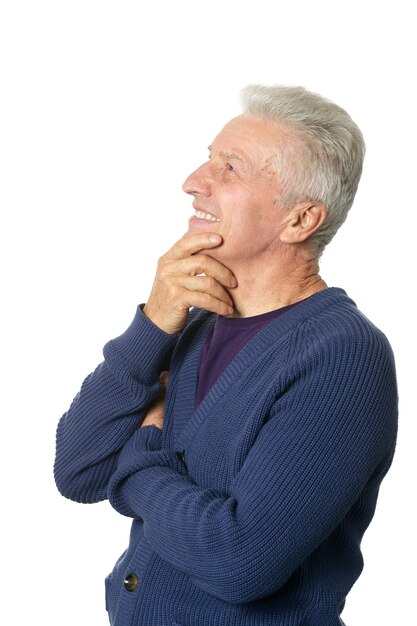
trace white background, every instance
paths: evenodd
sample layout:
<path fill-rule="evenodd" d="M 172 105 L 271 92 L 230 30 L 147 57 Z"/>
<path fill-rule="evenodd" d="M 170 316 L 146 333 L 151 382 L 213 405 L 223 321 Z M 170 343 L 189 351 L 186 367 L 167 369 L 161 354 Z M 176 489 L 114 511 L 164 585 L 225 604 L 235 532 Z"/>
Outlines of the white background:
<path fill-rule="evenodd" d="M 239 113 L 238 90 L 248 82 L 302 84 L 345 107 L 363 130 L 368 149 L 363 179 L 350 217 L 322 259 L 322 274 L 328 284 L 345 288 L 365 313 L 389 336 L 397 358 L 401 403 L 401 420 L 397 457 L 382 487 L 376 516 L 364 540 L 365 570 L 349 596 L 343 617 L 348 626 L 390 626 L 414 623 L 416 542 L 411 509 L 415 495 L 414 410 L 415 313 L 414 309 L 416 208 L 415 195 L 415 32 L 411 15 L 412 1 L 299 2 L 214 0 L 136 2 L 95 0 L 4 0 L 0 10 L 0 179 L 2 300 L 1 525 L 1 620 L 3 624 L 106 625 L 103 579 L 127 544 L 129 523 L 104 503 L 92 506 L 74 504 L 61 497 L 55 489 L 52 476 L 55 426 L 85 377 L 101 359 L 102 345 L 127 327 L 139 302 L 146 301 L 157 258 L 185 232 L 192 201 L 181 192 L 182 179 L 206 158 L 208 145 L 226 121 Z"/>

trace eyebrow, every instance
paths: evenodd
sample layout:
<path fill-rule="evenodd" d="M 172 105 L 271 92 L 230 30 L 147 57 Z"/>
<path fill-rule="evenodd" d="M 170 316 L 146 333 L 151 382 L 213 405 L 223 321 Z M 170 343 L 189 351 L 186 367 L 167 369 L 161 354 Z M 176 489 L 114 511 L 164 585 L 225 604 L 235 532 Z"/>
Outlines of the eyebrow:
<path fill-rule="evenodd" d="M 220 151 L 219 154 L 220 157 L 231 159 L 236 159 L 241 161 L 243 160 L 241 156 L 235 153 L 233 153 L 225 151 Z M 212 146 L 210 144 L 208 147 L 209 152 L 211 153 L 212 150 Z"/>

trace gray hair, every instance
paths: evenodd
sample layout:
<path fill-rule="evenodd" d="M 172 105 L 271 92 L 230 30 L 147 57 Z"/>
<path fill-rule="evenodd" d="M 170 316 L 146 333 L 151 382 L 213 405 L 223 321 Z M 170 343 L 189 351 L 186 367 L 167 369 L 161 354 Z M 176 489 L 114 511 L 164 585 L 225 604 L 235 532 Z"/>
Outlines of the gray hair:
<path fill-rule="evenodd" d="M 277 201 L 283 208 L 290 208 L 298 202 L 307 201 L 323 203 L 327 210 L 327 217 L 320 229 L 309 240 L 319 254 L 330 241 L 346 218 L 355 196 L 361 174 L 365 152 L 365 144 L 361 131 L 344 109 L 317 94 L 308 91 L 302 87 L 249 85 L 241 91 L 243 113 L 280 123 L 292 132 L 291 142 L 282 145 L 277 155 L 276 164 L 282 183 Z"/>

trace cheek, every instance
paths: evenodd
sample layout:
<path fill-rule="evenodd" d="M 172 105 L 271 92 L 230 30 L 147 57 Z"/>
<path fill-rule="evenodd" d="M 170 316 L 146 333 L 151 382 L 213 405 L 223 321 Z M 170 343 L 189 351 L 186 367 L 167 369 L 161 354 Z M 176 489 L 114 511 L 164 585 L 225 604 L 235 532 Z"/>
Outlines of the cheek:
<path fill-rule="evenodd" d="M 271 240 L 279 232 L 279 212 L 274 203 L 275 197 L 270 189 L 265 193 L 254 193 L 253 187 L 249 191 L 243 183 L 218 189 L 217 203 L 221 213 L 221 221 L 219 225 L 219 231 L 225 239 L 225 245 L 248 246 L 252 249 Z"/>

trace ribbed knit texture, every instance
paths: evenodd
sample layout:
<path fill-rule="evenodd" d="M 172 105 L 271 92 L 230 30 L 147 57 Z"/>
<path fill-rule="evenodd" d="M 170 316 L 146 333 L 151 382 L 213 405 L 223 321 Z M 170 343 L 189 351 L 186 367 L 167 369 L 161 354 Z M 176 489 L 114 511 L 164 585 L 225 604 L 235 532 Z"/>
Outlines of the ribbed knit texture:
<path fill-rule="evenodd" d="M 180 336 L 171 336 L 156 328 L 139 310 L 127 332 L 105 345 L 105 360 L 87 380 L 58 426 L 55 477 L 62 495 L 80 502 L 94 502 L 108 497 L 115 510 L 134 519 L 129 546 L 106 581 L 106 601 L 112 626 L 333 626 L 341 624 L 339 617 L 346 595 L 363 568 L 359 543 L 374 513 L 379 486 L 393 459 L 397 422 L 397 396 L 393 355 L 385 336 L 366 319 L 342 290 L 331 288 L 310 297 L 257 333 L 236 355 L 198 407 L 194 409 L 199 351 L 215 319 L 211 313 L 192 311 L 189 324 Z M 163 432 L 152 426 L 138 430 L 140 421 L 159 390 L 159 372 L 170 369 Z M 129 593 L 122 583 L 128 572 L 138 575 L 138 587 Z"/>
<path fill-rule="evenodd" d="M 220 316 L 216 316 L 215 322 L 209 332 L 200 351 L 198 370 L 198 381 L 195 405 L 196 409 L 200 403 L 224 370 L 241 348 L 258 332 L 272 321 L 285 313 L 298 304 L 294 304 L 262 314 L 245 318 L 227 318 Z"/>

